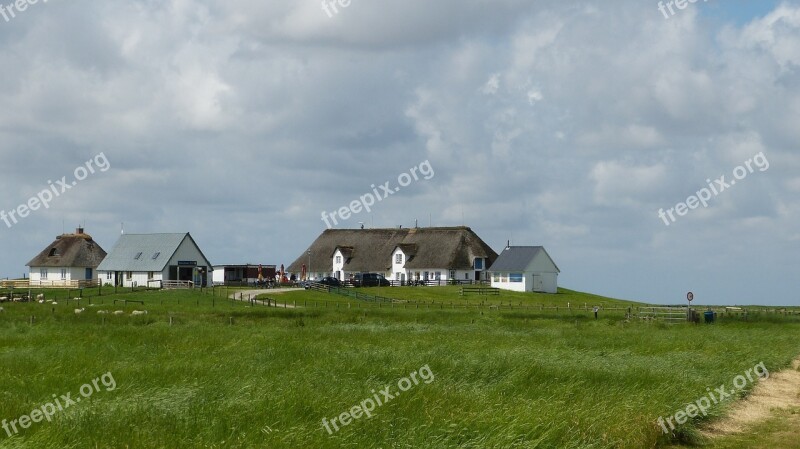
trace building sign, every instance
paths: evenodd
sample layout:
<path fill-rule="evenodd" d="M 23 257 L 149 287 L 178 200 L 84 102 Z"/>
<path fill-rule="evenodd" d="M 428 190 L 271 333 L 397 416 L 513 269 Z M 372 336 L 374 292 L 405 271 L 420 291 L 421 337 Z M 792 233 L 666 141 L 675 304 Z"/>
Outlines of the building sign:
<path fill-rule="evenodd" d="M 191 267 L 197 266 L 197 261 L 178 261 L 177 264 L 179 266 L 193 266 Z"/>

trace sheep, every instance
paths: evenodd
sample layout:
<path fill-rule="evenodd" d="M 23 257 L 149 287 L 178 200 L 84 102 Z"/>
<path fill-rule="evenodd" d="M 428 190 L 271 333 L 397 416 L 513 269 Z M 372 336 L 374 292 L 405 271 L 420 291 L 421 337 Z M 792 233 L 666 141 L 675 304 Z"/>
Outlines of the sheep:
<path fill-rule="evenodd" d="M 145 311 L 141 311 L 135 310 L 130 314 L 133 316 L 145 315 L 148 313 L 145 309 Z"/>
<path fill-rule="evenodd" d="M 123 315 L 125 312 L 122 310 L 117 310 L 112 313 L 115 315 Z"/>
<path fill-rule="evenodd" d="M 2 307 L 0 307 L 0 312 L 4 312 L 6 310 Z"/>
<path fill-rule="evenodd" d="M 81 308 L 79 309 L 74 309 L 74 313 L 77 315 L 83 313 L 85 310 L 85 308 Z"/>
<path fill-rule="evenodd" d="M 58 305 L 59 304 L 55 301 L 54 301 L 50 304 L 54 305 Z"/>
<path fill-rule="evenodd" d="M 43 299 L 39 299 L 38 302 L 40 304 L 44 304 L 46 301 Z"/>
<path fill-rule="evenodd" d="M 45 295 L 41 293 L 36 296 L 37 301 L 38 300 L 40 300 L 40 301 L 45 299 Z"/>
<path fill-rule="evenodd" d="M 107 314 L 110 312 L 106 310 L 99 310 L 98 309 L 97 314 Z"/>
<path fill-rule="evenodd" d="M 82 298 L 80 297 L 76 297 L 74 298 L 73 299 L 73 300 L 78 301 L 82 300 Z"/>
<path fill-rule="evenodd" d="M 1 297 L 0 298 L 0 302 L 6 302 L 8 301 L 8 297 L 7 296 L 3 296 Z"/>

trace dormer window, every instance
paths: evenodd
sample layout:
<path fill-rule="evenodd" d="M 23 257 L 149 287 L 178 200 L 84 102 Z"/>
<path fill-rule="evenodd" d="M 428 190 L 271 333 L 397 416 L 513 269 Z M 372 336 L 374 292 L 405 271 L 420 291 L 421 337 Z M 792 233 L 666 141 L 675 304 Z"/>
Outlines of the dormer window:
<path fill-rule="evenodd" d="M 51 257 L 60 256 L 60 254 L 57 248 L 51 248 L 51 249 L 48 256 Z"/>
<path fill-rule="evenodd" d="M 481 258 L 475 258 L 474 261 L 474 269 L 477 270 L 482 270 L 483 268 L 483 259 Z"/>
<path fill-rule="evenodd" d="M 401 253 L 397 253 L 395 257 L 395 264 L 403 264 L 403 254 Z"/>

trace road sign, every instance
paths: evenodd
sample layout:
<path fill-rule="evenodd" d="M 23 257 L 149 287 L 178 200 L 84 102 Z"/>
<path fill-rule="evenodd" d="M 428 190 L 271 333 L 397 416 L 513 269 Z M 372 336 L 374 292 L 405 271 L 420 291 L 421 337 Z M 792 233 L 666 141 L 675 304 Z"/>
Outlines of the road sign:
<path fill-rule="evenodd" d="M 692 292 L 688 292 L 687 295 L 687 299 L 690 303 L 694 298 L 694 296 Z"/>

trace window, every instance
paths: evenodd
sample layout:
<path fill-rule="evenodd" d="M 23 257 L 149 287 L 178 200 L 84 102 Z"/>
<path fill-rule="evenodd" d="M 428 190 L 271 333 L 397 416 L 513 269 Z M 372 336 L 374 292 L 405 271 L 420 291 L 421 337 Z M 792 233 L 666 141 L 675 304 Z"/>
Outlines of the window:
<path fill-rule="evenodd" d="M 501 273 L 499 276 L 499 282 L 505 283 L 508 282 L 508 275 L 504 273 Z"/>
<path fill-rule="evenodd" d="M 483 259 L 481 258 L 475 258 L 474 261 L 474 269 L 477 270 L 482 270 L 483 268 Z"/>
<path fill-rule="evenodd" d="M 499 277 L 498 273 L 492 273 L 492 281 L 495 282 L 500 282 L 500 275 Z"/>
<path fill-rule="evenodd" d="M 107 280 L 111 280 L 113 279 L 113 275 L 112 272 L 108 271 L 110 272 L 106 272 L 106 278 Z"/>
<path fill-rule="evenodd" d="M 57 248 L 52 248 L 49 253 L 49 257 L 59 256 L 60 254 Z"/>
<path fill-rule="evenodd" d="M 451 279 L 455 279 L 456 275 L 456 271 L 454 270 L 450 270 L 449 274 L 449 278 Z"/>
<path fill-rule="evenodd" d="M 139 260 L 141 258 L 142 254 L 142 252 L 138 252 L 135 256 L 134 258 L 135 260 Z"/>
<path fill-rule="evenodd" d="M 152 272 L 148 272 L 148 280 L 152 280 L 154 277 L 154 272 L 150 271 Z"/>
<path fill-rule="evenodd" d="M 439 271 L 435 272 L 435 280 L 439 281 L 440 279 L 441 281 L 441 272 L 437 272 Z"/>
<path fill-rule="evenodd" d="M 426 281 L 430 280 L 429 279 L 429 271 L 428 273 L 427 271 L 423 273 L 424 277 L 423 279 Z"/>
<path fill-rule="evenodd" d="M 335 263 L 337 264 L 341 264 L 342 260 L 342 257 L 340 256 L 336 256 L 335 259 Z"/>
<path fill-rule="evenodd" d="M 469 280 L 469 273 L 464 273 L 464 278 L 465 280 Z"/>
<path fill-rule="evenodd" d="M 397 253 L 395 257 L 395 264 L 403 264 L 403 254 L 401 253 Z"/>
<path fill-rule="evenodd" d="M 160 256 L 160 252 L 156 252 L 152 257 L 153 260 L 155 260 Z"/>
<path fill-rule="evenodd" d="M 523 274 L 521 273 L 511 273 L 509 276 L 509 281 L 513 283 L 519 283 L 523 282 Z"/>
<path fill-rule="evenodd" d="M 41 268 L 40 271 L 40 279 L 43 280 L 47 280 L 48 278 L 48 270 L 45 268 Z"/>
<path fill-rule="evenodd" d="M 61 274 L 61 280 L 66 280 L 67 278 L 67 269 L 65 268 L 63 268 L 60 270 Z"/>
<path fill-rule="evenodd" d="M 126 271 L 126 278 L 127 280 L 131 280 L 132 278 L 132 272 L 128 271 L 127 273 Z"/>

